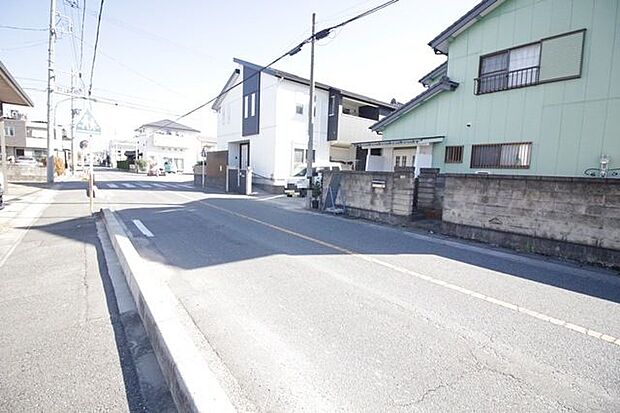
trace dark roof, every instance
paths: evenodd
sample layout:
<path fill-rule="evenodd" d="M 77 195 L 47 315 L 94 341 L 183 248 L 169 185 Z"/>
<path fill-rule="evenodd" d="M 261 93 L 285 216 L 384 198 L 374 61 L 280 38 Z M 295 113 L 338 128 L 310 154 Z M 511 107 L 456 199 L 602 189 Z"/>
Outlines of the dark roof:
<path fill-rule="evenodd" d="M 456 89 L 459 84 L 444 76 L 441 81 L 433 85 L 389 115 L 371 126 L 370 129 L 376 132 L 383 130 L 386 126 L 400 118 L 421 104 L 438 94 L 444 91 L 452 91 Z"/>
<path fill-rule="evenodd" d="M 334 89 L 339 90 L 342 96 L 352 99 L 372 104 L 390 109 L 395 109 L 398 107 L 393 104 L 381 101 L 362 95 L 325 84 L 319 82 L 315 82 L 315 88 L 326 90 Z M 260 70 L 271 75 L 302 84 L 307 85 L 311 84 L 309 80 L 287 72 L 272 68 L 263 69 L 263 67 L 240 59 L 234 58 L 234 62 L 251 68 L 255 70 Z"/>
<path fill-rule="evenodd" d="M 483 0 L 432 40 L 427 44 L 434 49 L 436 53 L 447 54 L 448 52 L 448 41 L 452 38 L 456 36 L 476 22 L 479 19 L 489 13 L 504 2 L 506 0 Z"/>
<path fill-rule="evenodd" d="M 27 94 L 23 90 L 13 77 L 5 66 L 0 61 L 0 102 L 10 104 L 33 107 L 34 104 Z"/>
<path fill-rule="evenodd" d="M 437 79 L 438 77 L 442 77 L 446 75 L 447 75 L 447 61 L 446 61 L 439 66 L 433 69 L 432 71 L 428 73 L 419 80 L 419 83 L 422 83 L 425 87 L 429 86 L 433 79 Z"/>
<path fill-rule="evenodd" d="M 154 122 L 141 125 L 138 129 L 145 127 L 149 127 L 171 129 L 188 131 L 193 132 L 200 132 L 200 131 L 187 126 L 181 124 L 171 120 L 164 119 L 159 121 Z"/>

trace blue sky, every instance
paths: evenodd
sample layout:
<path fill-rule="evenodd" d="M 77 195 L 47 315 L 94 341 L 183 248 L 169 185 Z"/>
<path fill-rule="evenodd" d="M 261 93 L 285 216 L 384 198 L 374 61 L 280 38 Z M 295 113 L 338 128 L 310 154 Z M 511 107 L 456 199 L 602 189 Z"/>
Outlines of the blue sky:
<path fill-rule="evenodd" d="M 105 0 L 98 55 L 93 78 L 93 95 L 118 101 L 120 106 L 94 104 L 92 110 L 104 129 L 102 139 L 132 137 L 134 129 L 144 123 L 181 114 L 214 96 L 220 91 L 234 67 L 232 60 L 234 56 L 259 64 L 266 64 L 309 35 L 312 11 L 317 13 L 318 29 L 337 23 L 383 2 L 383 0 L 322 0 L 308 1 L 274 0 L 248 1 L 168 0 L 133 1 Z M 422 90 L 417 80 L 446 58 L 434 55 L 427 42 L 476 4 L 478 0 L 401 0 L 394 5 L 344 27 L 328 38 L 320 41 L 316 50 L 316 80 L 386 101 L 394 97 L 405 102 Z M 45 104 L 47 31 L 19 31 L 0 28 L 0 59 L 35 101 L 35 108 L 29 111 L 29 119 L 45 119 Z M 49 0 L 3 0 L 0 24 L 43 29 L 48 24 Z M 64 32 L 57 43 L 58 84 L 69 87 L 71 68 L 79 66 L 79 40 Z M 86 0 L 83 78 L 88 84 L 99 0 Z M 206 135 L 215 137 L 216 119 L 210 108 L 206 108 L 180 122 L 200 129 Z M 280 62 L 276 67 L 303 76 L 309 76 L 309 46 L 303 52 Z M 74 36 L 80 37 L 79 9 L 70 8 L 68 0 L 57 0 L 59 12 L 73 23 Z M 69 103 L 58 104 L 58 123 L 69 122 Z M 77 53 L 72 52 L 74 39 Z M 69 24 L 60 25 L 68 31 Z"/>

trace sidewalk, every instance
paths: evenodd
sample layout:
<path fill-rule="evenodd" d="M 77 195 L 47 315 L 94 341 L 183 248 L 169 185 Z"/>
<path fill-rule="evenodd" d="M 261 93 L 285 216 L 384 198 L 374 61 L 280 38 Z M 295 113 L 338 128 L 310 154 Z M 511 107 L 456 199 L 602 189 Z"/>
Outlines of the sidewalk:
<path fill-rule="evenodd" d="M 130 351 L 131 347 L 124 334 L 101 246 L 97 234 L 95 218 L 90 217 L 84 187 L 75 181 L 54 184 L 54 189 L 39 190 L 35 187 L 23 186 L 11 187 L 6 211 L 0 211 L 3 227 L 0 254 L 0 379 L 0 411 L 144 411 L 144 405 Z M 7 254 L 7 242 L 17 237 Z"/>

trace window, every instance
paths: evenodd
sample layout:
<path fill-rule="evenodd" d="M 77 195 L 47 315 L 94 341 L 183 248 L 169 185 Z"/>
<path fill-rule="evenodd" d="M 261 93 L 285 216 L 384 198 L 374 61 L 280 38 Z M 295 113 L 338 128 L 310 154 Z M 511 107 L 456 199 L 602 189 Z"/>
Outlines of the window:
<path fill-rule="evenodd" d="M 251 96 L 251 115 L 249 116 L 255 116 L 256 112 L 256 93 L 252 93 Z"/>
<path fill-rule="evenodd" d="M 445 149 L 445 163 L 462 163 L 463 159 L 463 146 L 446 146 Z"/>
<path fill-rule="evenodd" d="M 249 96 L 247 95 L 245 96 L 244 97 L 243 105 L 244 107 L 244 118 L 248 119 L 248 110 L 249 110 L 248 106 L 248 102 Z"/>
<path fill-rule="evenodd" d="M 24 149 L 15 149 L 16 156 L 24 156 Z"/>
<path fill-rule="evenodd" d="M 529 168 L 531 155 L 531 143 L 508 143 L 506 144 L 495 144 L 473 145 L 471 157 L 471 168 L 511 168 L 516 169 L 525 168 Z"/>
<path fill-rule="evenodd" d="M 5 136 L 15 136 L 15 128 L 12 126 L 5 126 Z"/>
<path fill-rule="evenodd" d="M 407 156 L 402 156 L 398 155 L 400 156 L 395 156 L 395 167 L 406 167 L 407 161 Z"/>
<path fill-rule="evenodd" d="M 304 163 L 305 161 L 304 157 L 305 151 L 304 149 L 294 149 L 293 159 L 293 163 L 295 167 L 296 166 Z"/>
<path fill-rule="evenodd" d="M 332 96 L 334 95 L 330 96 L 329 107 L 329 116 L 334 116 L 336 113 L 336 96 Z"/>
<path fill-rule="evenodd" d="M 480 76 L 477 80 L 477 94 L 487 93 L 515 88 L 537 84 L 539 79 L 540 59 L 541 43 L 537 43 L 512 49 L 491 55 L 481 57 L 480 66 Z"/>
<path fill-rule="evenodd" d="M 313 150 L 312 153 L 312 161 L 315 162 L 316 160 L 316 150 Z M 305 156 L 304 158 L 304 162 L 307 161 L 308 153 L 308 152 L 306 149 L 304 152 Z"/>
<path fill-rule="evenodd" d="M 370 155 L 373 156 L 382 156 L 382 148 L 371 148 L 370 151 Z"/>
<path fill-rule="evenodd" d="M 299 104 L 296 104 L 296 114 L 301 115 L 303 115 L 303 112 L 304 106 L 305 105 L 297 103 Z"/>
<path fill-rule="evenodd" d="M 534 85 L 545 82 L 577 78 L 581 76 L 581 71 L 585 33 L 585 29 L 543 39 L 537 42 L 484 56 L 480 57 L 479 78 L 475 79 L 475 94 L 481 94 Z"/>

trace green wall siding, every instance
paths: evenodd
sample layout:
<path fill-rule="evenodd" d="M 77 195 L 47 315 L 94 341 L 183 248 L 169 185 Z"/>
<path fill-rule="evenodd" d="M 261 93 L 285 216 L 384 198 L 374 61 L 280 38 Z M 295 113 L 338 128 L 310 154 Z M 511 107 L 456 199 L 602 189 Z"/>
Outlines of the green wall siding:
<path fill-rule="evenodd" d="M 449 53 L 448 76 L 461 85 L 453 92 L 443 92 L 388 126 L 383 133 L 385 139 L 437 135 L 446 135 L 444 142 L 433 147 L 433 166 L 448 172 L 472 172 L 469 166 L 472 144 L 533 141 L 531 165 L 529 169 L 496 169 L 495 173 L 581 176 L 586 168 L 597 166 L 602 152 L 611 156 L 611 167 L 620 167 L 620 2 L 616 0 L 508 0 L 451 42 Z M 481 55 L 528 43 L 552 36 L 586 28 L 581 78 L 476 96 L 473 92 Z M 443 164 L 445 145 L 465 145 L 463 164 Z"/>

